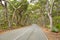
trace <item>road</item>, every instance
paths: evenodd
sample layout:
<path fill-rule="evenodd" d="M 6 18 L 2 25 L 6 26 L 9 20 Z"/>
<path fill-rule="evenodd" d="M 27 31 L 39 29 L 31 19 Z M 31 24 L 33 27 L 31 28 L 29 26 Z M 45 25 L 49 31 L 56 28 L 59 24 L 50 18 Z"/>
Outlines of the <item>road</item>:
<path fill-rule="evenodd" d="M 0 35 L 0 40 L 48 40 L 48 39 L 45 34 L 39 26 L 35 24 L 32 24 L 31 26 L 19 29 L 18 29 L 11 31 L 5 33 Z"/>

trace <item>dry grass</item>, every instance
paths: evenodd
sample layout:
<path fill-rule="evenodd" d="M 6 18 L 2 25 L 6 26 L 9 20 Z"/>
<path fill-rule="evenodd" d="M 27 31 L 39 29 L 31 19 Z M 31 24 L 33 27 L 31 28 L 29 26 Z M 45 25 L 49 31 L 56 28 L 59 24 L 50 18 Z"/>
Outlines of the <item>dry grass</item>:
<path fill-rule="evenodd" d="M 50 30 L 46 28 L 42 28 L 43 30 L 46 34 L 49 40 L 60 40 L 60 32 L 58 33 L 51 32 Z"/>

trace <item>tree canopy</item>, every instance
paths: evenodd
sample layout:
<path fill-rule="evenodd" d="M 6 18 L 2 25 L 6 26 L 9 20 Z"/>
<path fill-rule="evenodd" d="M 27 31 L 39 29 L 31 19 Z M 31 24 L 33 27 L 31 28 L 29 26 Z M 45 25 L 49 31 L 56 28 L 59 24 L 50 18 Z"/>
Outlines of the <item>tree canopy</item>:
<path fill-rule="evenodd" d="M 4 0 L 6 1 L 6 5 L 8 5 L 4 7 L 0 2 L 0 29 L 6 29 L 11 28 L 15 28 L 19 26 L 24 26 L 29 25 L 35 23 L 35 24 L 39 24 L 41 26 L 47 27 L 51 29 L 53 31 L 60 31 L 60 1 L 58 0 Z"/>

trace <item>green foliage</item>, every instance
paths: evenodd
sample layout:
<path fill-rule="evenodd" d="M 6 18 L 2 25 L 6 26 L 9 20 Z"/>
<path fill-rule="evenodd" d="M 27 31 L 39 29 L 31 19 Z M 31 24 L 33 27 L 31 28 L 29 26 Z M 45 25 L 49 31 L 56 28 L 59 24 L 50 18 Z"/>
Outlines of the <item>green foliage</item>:
<path fill-rule="evenodd" d="M 59 29 L 55 27 L 53 27 L 52 30 L 52 32 L 59 32 Z"/>
<path fill-rule="evenodd" d="M 2 5 L 0 5 L 0 10 L 3 9 Z"/>
<path fill-rule="evenodd" d="M 46 25 L 47 28 L 50 29 L 50 25 Z"/>
<path fill-rule="evenodd" d="M 53 21 L 55 26 L 59 29 L 60 29 L 60 16 L 57 16 L 53 18 L 55 20 Z"/>
<path fill-rule="evenodd" d="M 5 29 L 9 28 L 8 25 L 8 23 L 11 22 L 9 23 L 13 26 L 10 27 L 14 28 L 15 28 L 19 25 L 22 26 L 28 25 L 31 24 L 36 23 L 43 24 L 41 23 L 45 22 L 46 26 L 49 28 L 50 28 L 49 24 L 49 20 L 46 12 L 46 7 L 45 9 L 47 1 L 45 0 L 38 0 L 38 2 L 37 2 L 33 5 L 28 3 L 27 0 L 20 0 L 22 1 L 18 0 L 20 1 L 14 0 L 10 0 L 7 2 L 9 2 L 7 7 L 8 11 L 8 18 L 9 20 L 10 21 L 8 22 L 6 20 L 8 19 L 5 20 L 4 7 L 3 8 L 1 4 L 0 7 L 0 27 L 1 29 Z M 54 6 L 53 7 L 53 11 L 52 15 L 53 19 L 53 26 L 54 26 L 52 30 L 53 31 L 55 32 L 60 31 L 60 5 L 59 7 L 60 1 L 59 0 L 55 0 Z M 14 15 L 14 16 L 13 17 L 13 15 Z M 45 18 L 47 19 L 44 19 Z M 39 20 L 39 21 L 38 22 L 38 20 Z M 16 27 L 14 27 L 14 26 L 15 26 Z M 43 21 L 43 20 L 44 20 L 44 21 Z M 18 24 L 18 25 L 17 25 L 17 24 Z"/>
<path fill-rule="evenodd" d="M 60 24 L 57 24 L 55 25 L 58 30 L 60 31 Z"/>
<path fill-rule="evenodd" d="M 20 18 L 20 14 L 25 13 L 27 9 L 28 6 L 28 3 L 27 0 L 21 0 L 21 1 L 17 1 L 17 0 L 10 0 L 8 1 L 8 6 L 7 6 L 7 9 L 8 9 L 8 19 L 5 20 L 5 17 L 6 16 L 4 12 L 4 7 L 0 6 L 0 9 L 1 10 L 0 13 L 1 15 L 0 15 L 0 27 L 1 27 L 1 29 L 7 29 L 7 28 L 10 28 L 8 26 L 10 21 L 10 25 L 12 25 L 12 26 L 16 26 L 16 21 L 18 21 L 19 20 L 20 23 L 20 19 L 22 19 L 23 17 Z M 19 19 L 18 20 L 15 20 L 15 19 L 12 21 L 13 15 L 15 10 L 15 11 L 16 14 L 14 15 L 16 18 L 18 17 Z M 9 22 L 5 21 L 9 19 Z M 16 9 L 16 12 L 15 9 Z M 22 16 L 22 15 L 21 16 Z"/>

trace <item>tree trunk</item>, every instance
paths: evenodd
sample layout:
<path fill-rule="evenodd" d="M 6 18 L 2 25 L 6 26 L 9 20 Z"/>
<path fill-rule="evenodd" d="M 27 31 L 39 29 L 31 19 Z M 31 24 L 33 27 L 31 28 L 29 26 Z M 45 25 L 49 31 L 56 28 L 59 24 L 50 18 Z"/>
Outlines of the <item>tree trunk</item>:
<path fill-rule="evenodd" d="M 52 14 L 53 8 L 54 0 L 49 0 L 51 1 L 48 0 L 47 3 L 47 7 L 48 15 L 50 23 L 50 28 L 52 31 L 53 25 Z"/>
<path fill-rule="evenodd" d="M 50 28 L 52 31 L 53 24 L 52 19 L 52 17 L 49 12 L 48 15 L 50 23 Z"/>
<path fill-rule="evenodd" d="M 5 20 L 7 23 L 8 27 L 11 27 L 11 24 L 9 18 L 7 6 L 7 2 L 5 1 L 4 11 L 5 13 Z"/>

